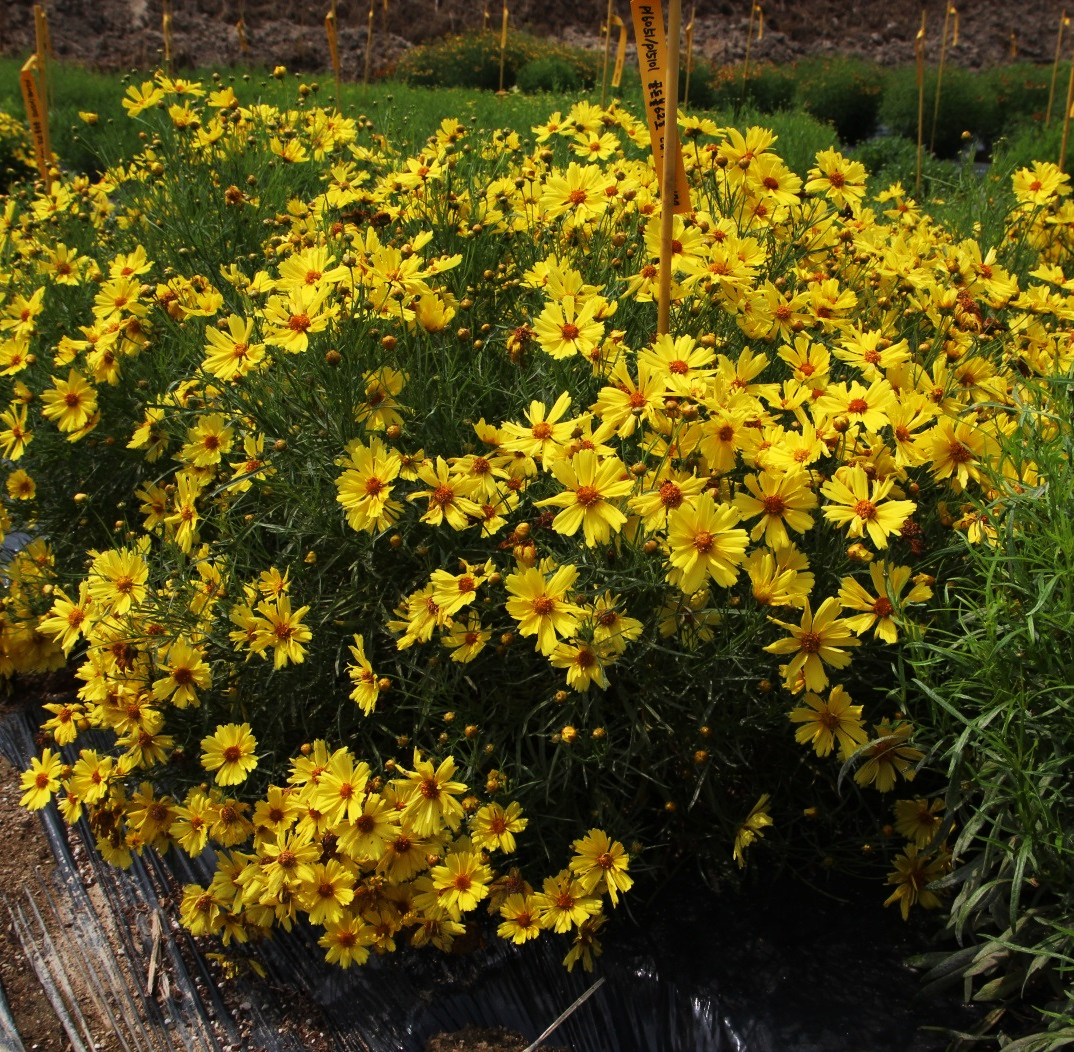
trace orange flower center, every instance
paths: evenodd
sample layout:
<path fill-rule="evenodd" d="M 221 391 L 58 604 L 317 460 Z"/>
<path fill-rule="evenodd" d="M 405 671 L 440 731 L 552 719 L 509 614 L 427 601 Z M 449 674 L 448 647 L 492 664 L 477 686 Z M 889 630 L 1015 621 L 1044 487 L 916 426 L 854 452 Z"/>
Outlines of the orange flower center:
<path fill-rule="evenodd" d="M 541 616 L 549 615 L 553 610 L 555 605 L 555 601 L 552 597 L 546 596 L 540 596 L 533 600 L 532 606 L 535 613 Z"/>
<path fill-rule="evenodd" d="M 885 597 L 879 597 L 873 605 L 873 612 L 879 617 L 887 617 L 891 615 L 893 611 L 893 604 Z"/>
<path fill-rule="evenodd" d="M 552 426 L 546 421 L 541 421 L 533 426 L 531 432 L 533 436 L 539 440 L 543 441 L 548 439 L 552 436 L 553 432 Z"/>
<path fill-rule="evenodd" d="M 706 531 L 701 531 L 695 536 L 693 544 L 699 554 L 706 554 L 712 549 L 714 541 L 713 535 Z"/>
<path fill-rule="evenodd" d="M 577 340 L 579 333 L 578 327 L 571 323 L 565 323 L 561 328 L 562 335 L 565 340 Z"/>
<path fill-rule="evenodd" d="M 811 632 L 806 632 L 800 638 L 800 649 L 807 653 L 817 653 L 821 646 L 821 638 L 817 633 Z"/>
<path fill-rule="evenodd" d="M 384 484 L 379 478 L 371 477 L 365 482 L 365 491 L 368 496 L 375 496 L 383 490 Z"/>
<path fill-rule="evenodd" d="M 585 203 L 587 196 L 585 189 L 577 189 L 570 192 L 568 199 L 572 205 L 579 205 Z"/>
<path fill-rule="evenodd" d="M 587 508 L 592 506 L 602 499 L 600 494 L 594 486 L 582 485 L 576 491 L 576 502 Z"/>
<path fill-rule="evenodd" d="M 951 460 L 956 463 L 961 464 L 966 463 L 973 459 L 973 452 L 964 444 L 958 441 L 953 441 L 950 446 L 949 453 Z"/>
<path fill-rule="evenodd" d="M 684 497 L 680 487 L 674 482 L 669 481 L 663 483 L 658 491 L 661 504 L 667 509 L 672 510 L 680 507 L 683 502 Z"/>
<path fill-rule="evenodd" d="M 308 315 L 303 313 L 290 316 L 288 323 L 288 328 L 294 332 L 306 332 L 310 327 L 312 323 Z"/>
<path fill-rule="evenodd" d="M 777 495 L 767 495 L 762 502 L 765 514 L 774 517 L 780 517 L 787 509 L 787 505 L 781 496 Z"/>
<path fill-rule="evenodd" d="M 854 505 L 853 509 L 856 516 L 866 521 L 875 519 L 877 512 L 875 504 L 868 500 L 860 500 Z"/>
<path fill-rule="evenodd" d="M 242 751 L 240 747 L 235 745 L 233 745 L 224 749 L 222 754 L 225 761 L 231 763 L 237 762 L 242 757 Z"/>
<path fill-rule="evenodd" d="M 431 498 L 432 502 L 442 507 L 452 503 L 454 496 L 454 492 L 451 486 L 444 485 L 439 485 L 433 493 Z"/>
<path fill-rule="evenodd" d="M 856 414 L 864 414 L 868 409 L 868 405 L 865 399 L 859 398 L 849 400 L 847 407 L 848 412 Z"/>

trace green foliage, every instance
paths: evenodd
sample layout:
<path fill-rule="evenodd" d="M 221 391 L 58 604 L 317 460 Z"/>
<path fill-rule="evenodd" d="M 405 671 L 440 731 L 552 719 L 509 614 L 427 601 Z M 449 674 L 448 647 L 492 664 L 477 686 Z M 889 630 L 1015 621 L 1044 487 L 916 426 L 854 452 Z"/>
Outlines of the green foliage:
<path fill-rule="evenodd" d="M 488 32 L 478 32 L 443 39 L 412 49 L 404 54 L 392 72 L 395 77 L 410 85 L 474 88 L 495 90 L 500 86 L 500 35 Z M 573 71 L 576 85 L 591 87 L 599 77 L 599 57 L 593 53 L 571 48 L 522 33 L 509 32 L 503 58 L 503 83 L 505 88 L 515 85 L 521 69 L 534 62 L 556 63 Z M 529 90 L 557 90 L 538 86 Z"/>
<path fill-rule="evenodd" d="M 818 119 L 832 124 L 843 142 L 851 146 L 875 134 L 883 92 L 883 78 L 875 65 L 847 56 L 798 64 L 796 68 L 798 101 L 804 109 Z"/>
<path fill-rule="evenodd" d="M 979 81 L 993 97 L 998 113 L 998 132 L 1006 134 L 1022 128 L 1042 125 L 1047 112 L 1051 78 L 1051 67 L 1039 67 L 1026 62 L 984 71 L 978 74 Z M 1061 124 L 1069 67 L 1061 67 L 1056 84 L 1056 97 L 1053 104 L 1053 122 Z"/>
<path fill-rule="evenodd" d="M 519 68 L 516 79 L 516 83 L 519 89 L 526 93 L 547 92 L 571 92 L 579 90 L 581 86 L 581 78 L 578 71 L 573 65 L 561 58 L 553 57 L 543 57 L 531 61 Z"/>
<path fill-rule="evenodd" d="M 748 71 L 741 65 L 719 67 L 713 72 L 710 82 L 712 94 L 712 108 L 728 111 L 736 111 L 745 105 L 763 114 L 773 114 L 790 108 L 795 96 L 795 79 L 791 72 L 781 67 L 769 64 L 757 63 L 750 65 Z"/>
<path fill-rule="evenodd" d="M 1003 454 L 1009 472 L 1033 465 L 1039 472 L 1039 486 L 1011 487 L 977 509 L 994 542 L 959 546 L 962 570 L 945 583 L 946 602 L 908 664 L 914 679 L 907 694 L 920 719 L 929 719 L 941 749 L 933 758 L 936 767 L 947 771 L 946 808 L 956 867 L 940 884 L 955 891 L 948 927 L 966 949 L 929 956 L 926 981 L 931 988 L 962 981 L 977 1001 L 1007 1002 L 1025 994 L 1051 1014 L 1050 1033 L 1074 1022 L 1074 929 L 1074 799 L 1069 768 L 1074 748 L 1074 512 L 1069 498 L 1074 486 L 1074 433 L 1070 413 L 1071 380 L 1060 378 L 1025 405 Z M 1043 1034 L 1033 1048 L 1057 1048 Z"/>
<path fill-rule="evenodd" d="M 923 116 L 924 142 L 926 149 L 932 142 L 937 156 L 943 158 L 955 158 L 966 143 L 965 133 L 989 142 L 998 129 L 999 116 L 995 100 L 987 84 L 970 72 L 956 67 L 947 66 L 943 75 L 938 118 L 933 131 L 937 78 L 936 69 L 927 70 L 925 78 Z M 893 134 L 916 141 L 918 133 L 918 116 L 919 96 L 915 70 L 911 67 L 904 67 L 891 72 L 880 110 L 880 118 Z"/>

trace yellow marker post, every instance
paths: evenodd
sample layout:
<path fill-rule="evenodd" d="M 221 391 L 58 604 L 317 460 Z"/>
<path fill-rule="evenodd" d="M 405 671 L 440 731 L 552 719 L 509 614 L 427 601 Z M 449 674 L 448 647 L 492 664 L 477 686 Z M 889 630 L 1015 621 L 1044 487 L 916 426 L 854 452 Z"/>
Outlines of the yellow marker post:
<path fill-rule="evenodd" d="M 53 55 L 46 11 L 41 4 L 35 4 L 33 8 L 35 27 L 35 52 L 38 62 L 37 75 L 42 97 L 50 107 L 54 104 L 54 100 L 50 70 L 50 63 Z"/>
<path fill-rule="evenodd" d="M 48 129 L 48 118 L 47 109 L 42 96 L 38 58 L 36 54 L 30 56 L 21 68 L 20 75 L 20 82 L 29 125 L 34 145 L 35 159 L 41 179 L 48 183 L 51 157 Z"/>
<path fill-rule="evenodd" d="M 1010 55 L 1011 59 L 1017 58 L 1018 51 L 1017 34 L 1013 28 L 1010 33 Z"/>
<path fill-rule="evenodd" d="M 246 58 L 249 50 L 246 34 L 245 13 L 245 0 L 239 0 L 238 10 L 239 16 L 236 26 L 237 35 L 240 47 L 241 54 Z"/>
<path fill-rule="evenodd" d="M 1064 8 L 1060 17 L 1050 87 L 1049 98 L 1047 108 L 1045 126 L 1050 126 L 1053 109 L 1058 73 L 1060 64 L 1064 29 L 1071 24 Z"/>
<path fill-rule="evenodd" d="M 939 120 L 939 113 L 942 83 L 950 24 L 952 14 L 957 20 L 957 12 L 953 6 L 947 4 L 946 9 L 941 46 L 934 103 L 934 108 L 930 141 L 930 153 L 934 151 L 936 131 Z"/>
<path fill-rule="evenodd" d="M 483 31 L 491 31 L 490 14 L 487 2 L 484 7 L 483 20 Z"/>
<path fill-rule="evenodd" d="M 923 123 L 925 79 L 924 75 L 925 67 L 925 36 L 926 14 L 923 9 L 921 17 L 921 26 L 916 35 L 915 42 L 916 71 L 918 90 L 918 127 L 915 193 L 920 194 L 923 145 Z"/>
<path fill-rule="evenodd" d="M 1059 161 L 1059 169 L 1065 172 L 1065 165 L 1071 118 L 1074 107 L 1074 63 L 1072 63 L 1070 77 L 1068 83 L 1063 130 Z"/>
<path fill-rule="evenodd" d="M 602 78 L 601 106 L 602 110 L 606 104 L 606 94 L 610 61 L 611 33 L 614 0 L 608 0 L 607 18 L 603 27 L 604 37 L 604 48 Z"/>
<path fill-rule="evenodd" d="M 620 31 L 615 63 L 611 83 L 612 88 L 618 88 L 621 84 L 622 76 L 625 60 L 628 38 L 626 26 L 622 19 L 617 15 L 612 18 L 612 23 L 619 27 Z"/>
<path fill-rule="evenodd" d="M 363 82 L 368 85 L 370 79 L 371 63 L 371 52 L 374 28 L 375 7 L 374 9 L 375 0 L 370 0 L 370 6 L 368 16 L 368 23 L 366 47 Z"/>
<path fill-rule="evenodd" d="M 696 4 L 691 7 L 690 20 L 686 27 L 684 32 L 686 44 L 685 80 L 683 106 L 685 111 L 688 107 L 689 92 L 692 69 L 693 34 L 696 11 Z"/>
<path fill-rule="evenodd" d="M 751 1 L 751 10 L 747 33 L 746 51 L 744 59 L 742 95 L 740 102 L 740 106 L 745 104 L 748 88 L 748 80 L 751 57 L 755 20 L 759 13 L 761 18 L 760 27 L 761 32 L 756 39 L 760 40 L 763 33 L 763 12 L 761 6 Z"/>
<path fill-rule="evenodd" d="M 342 111 L 341 76 L 341 69 L 338 44 L 336 9 L 335 0 L 333 0 L 332 7 L 325 17 L 325 28 L 336 87 L 336 102 L 337 110 Z"/>
<path fill-rule="evenodd" d="M 507 4 L 504 3 L 502 11 L 502 20 L 500 44 L 499 93 L 502 95 L 504 91 L 504 81 L 505 55 L 507 43 L 509 13 Z"/>
<path fill-rule="evenodd" d="M 631 9 L 637 46 L 644 102 L 655 167 L 659 178 L 661 205 L 661 255 L 657 334 L 668 332 L 670 312 L 671 245 L 674 215 L 690 211 L 689 189 L 679 146 L 676 99 L 677 95 L 680 22 L 680 0 L 670 0 L 668 30 L 671 44 L 665 39 L 661 0 L 631 0 Z"/>
<path fill-rule="evenodd" d="M 170 0 L 163 0 L 162 5 L 163 60 L 166 71 L 170 71 L 170 66 L 172 54 L 172 13 Z"/>

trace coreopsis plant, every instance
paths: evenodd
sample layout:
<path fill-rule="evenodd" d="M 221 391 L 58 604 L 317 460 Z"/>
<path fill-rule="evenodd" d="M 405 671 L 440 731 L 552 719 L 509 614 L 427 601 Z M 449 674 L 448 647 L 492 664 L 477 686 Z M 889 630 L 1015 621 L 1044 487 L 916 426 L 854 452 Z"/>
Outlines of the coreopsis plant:
<path fill-rule="evenodd" d="M 160 76 L 129 93 L 128 112 L 146 126 L 146 148 L 93 181 L 60 178 L 12 197 L 2 231 L 3 451 L 10 462 L 7 518 L 37 537 L 9 567 L 1 641 L 4 673 L 75 663 L 78 694 L 44 725 L 69 762 L 54 778 L 53 752 L 26 776 L 29 805 L 56 796 L 70 821 L 86 814 L 103 854 L 120 865 L 145 848 L 219 852 L 213 885 L 189 888 L 181 913 L 193 932 L 241 940 L 308 914 L 330 959 L 347 966 L 406 942 L 447 947 L 477 908 L 492 908 L 502 936 L 521 944 L 543 929 L 575 933 L 568 961 L 592 965 L 605 893 L 614 906 L 641 870 L 656 872 L 687 850 L 705 853 L 728 876 L 765 850 L 820 868 L 859 865 L 853 843 L 881 823 L 924 761 L 913 712 L 886 685 L 905 640 L 919 639 L 949 563 L 935 555 L 953 528 L 990 543 L 975 509 L 1035 480 L 1036 465 L 999 458 L 1018 405 L 1051 409 L 1032 380 L 1070 371 L 1067 182 L 1017 183 L 1005 239 L 984 247 L 908 210 L 871 202 L 859 167 L 827 150 L 803 181 L 779 160 L 771 133 L 700 126 L 687 151 L 693 210 L 675 220 L 673 333 L 654 337 L 660 198 L 644 126 L 626 110 L 581 104 L 526 145 L 517 133 L 477 134 L 450 120 L 408 157 L 368 122 L 304 105 L 286 111 Z M 936 904 L 920 880 L 946 866 L 941 844 L 926 842 L 897 867 L 900 907 Z M 78 741 L 88 727 L 113 735 L 108 751 Z"/>

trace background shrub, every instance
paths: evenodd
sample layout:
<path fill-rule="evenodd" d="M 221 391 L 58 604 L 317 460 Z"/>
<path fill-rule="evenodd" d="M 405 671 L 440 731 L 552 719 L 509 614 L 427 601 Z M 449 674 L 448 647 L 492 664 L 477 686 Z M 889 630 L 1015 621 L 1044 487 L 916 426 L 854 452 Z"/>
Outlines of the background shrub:
<path fill-rule="evenodd" d="M 876 132 L 883 93 L 883 78 L 877 66 L 848 57 L 799 64 L 797 68 L 798 100 L 802 107 L 818 119 L 832 123 L 843 143 L 852 145 L 870 137 Z"/>
<path fill-rule="evenodd" d="M 964 144 L 963 132 L 988 143 L 997 133 L 999 115 L 996 103 L 987 84 L 969 71 L 948 67 L 944 72 L 938 118 L 933 137 L 933 118 L 936 87 L 936 70 L 927 70 L 925 79 L 924 140 L 926 147 L 934 140 L 934 153 L 941 158 L 952 158 L 958 155 Z M 880 110 L 880 118 L 893 134 L 916 141 L 918 125 L 918 90 L 915 70 L 911 67 L 904 67 L 890 73 Z"/>
<path fill-rule="evenodd" d="M 795 80 L 791 73 L 769 63 L 751 65 L 744 83 L 744 67 L 740 65 L 718 67 L 712 79 L 713 107 L 723 110 L 736 111 L 743 106 L 748 106 L 763 114 L 770 114 L 791 108 L 795 92 Z"/>
<path fill-rule="evenodd" d="M 528 62 L 519 69 L 516 78 L 516 84 L 523 91 L 528 93 L 543 92 L 563 92 L 579 90 L 581 83 L 581 78 L 576 68 L 563 59 L 555 57 L 544 57 Z"/>

